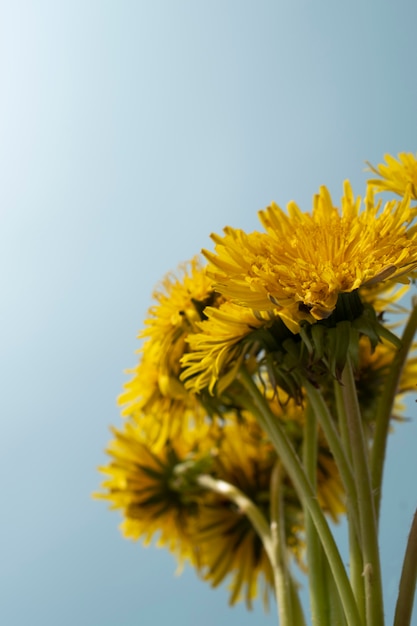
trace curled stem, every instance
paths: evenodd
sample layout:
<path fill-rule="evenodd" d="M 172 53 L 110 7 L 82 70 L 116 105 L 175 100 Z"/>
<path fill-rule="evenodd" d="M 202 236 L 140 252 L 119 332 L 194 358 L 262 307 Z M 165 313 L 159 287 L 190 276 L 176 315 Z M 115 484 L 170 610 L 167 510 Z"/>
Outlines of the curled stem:
<path fill-rule="evenodd" d="M 280 626 L 304 626 L 304 621 L 295 597 L 296 591 L 288 569 L 285 539 L 285 534 L 283 530 L 283 513 L 276 499 L 274 507 L 273 505 L 275 518 L 270 528 L 267 520 L 256 504 L 234 485 L 206 474 L 201 474 L 196 477 L 196 482 L 203 488 L 226 497 L 232 502 L 247 516 L 261 540 L 270 561 L 273 571 L 279 621 Z M 279 485 L 280 478 L 272 478 L 271 485 L 281 500 Z M 293 604 L 295 604 L 295 614 L 297 621 L 293 621 Z"/>

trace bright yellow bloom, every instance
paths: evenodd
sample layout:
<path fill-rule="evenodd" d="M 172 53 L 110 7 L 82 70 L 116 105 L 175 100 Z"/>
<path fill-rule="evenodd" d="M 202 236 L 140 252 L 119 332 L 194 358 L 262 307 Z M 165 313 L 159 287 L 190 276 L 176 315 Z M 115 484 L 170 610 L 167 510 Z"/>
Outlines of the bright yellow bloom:
<path fill-rule="evenodd" d="M 152 450 L 135 424 L 127 422 L 122 430 L 112 429 L 114 437 L 107 451 L 112 460 L 108 466 L 99 468 L 101 472 L 109 477 L 102 484 L 105 493 L 95 494 L 96 497 L 110 501 L 112 509 L 120 510 L 124 518 L 120 528 L 125 536 L 135 540 L 142 538 L 145 544 L 149 544 L 154 537 L 158 537 L 157 544 L 166 547 L 177 556 L 180 562 L 184 559 L 193 559 L 194 550 L 191 535 L 191 522 L 195 513 L 195 506 L 190 499 L 178 492 L 171 483 L 175 476 L 174 470 L 178 463 L 184 460 L 194 446 L 191 435 L 184 436 L 173 445 L 167 445 L 157 453 Z"/>
<path fill-rule="evenodd" d="M 159 449 L 164 446 L 166 441 L 180 437 L 182 433 L 203 423 L 206 416 L 206 412 L 201 405 L 197 396 L 187 391 L 177 377 L 162 373 L 159 368 L 159 362 L 160 346 L 148 338 L 141 351 L 141 359 L 135 369 L 128 371 L 134 376 L 124 385 L 125 389 L 119 398 L 119 403 L 123 406 L 122 415 L 134 419 L 149 443 Z"/>
<path fill-rule="evenodd" d="M 164 279 L 161 289 L 155 291 L 154 296 L 157 303 L 149 309 L 149 317 L 145 322 L 146 328 L 138 336 L 146 341 L 140 351 L 140 361 L 134 369 L 128 372 L 134 376 L 124 385 L 125 389 L 119 398 L 119 403 L 123 406 L 122 415 L 133 417 L 154 446 L 161 447 L 168 439 L 178 437 L 183 430 L 196 427 L 204 421 L 206 414 L 197 397 L 186 390 L 179 377 L 181 370 L 181 357 L 188 351 L 187 336 L 198 330 L 197 323 L 204 318 L 204 310 L 207 305 L 213 305 L 223 299 L 211 289 L 211 282 L 197 258 L 182 267 L 182 274 L 179 278 L 171 274 Z"/>
<path fill-rule="evenodd" d="M 241 305 L 260 311 L 278 310 L 286 323 L 286 319 L 293 319 L 296 324 L 301 318 L 312 322 L 329 317 L 334 310 L 340 293 L 349 293 L 362 286 L 389 279 L 399 280 L 417 266 L 417 230 L 409 225 L 416 216 L 416 210 L 410 208 L 408 200 L 387 202 L 381 211 L 381 202 L 375 203 L 372 189 L 368 187 L 364 209 L 360 211 L 361 200 L 353 196 L 350 184 L 345 182 L 341 212 L 333 204 L 328 190 L 323 186 L 314 198 L 312 214 L 302 213 L 294 201 L 288 205 L 288 215 L 274 203 L 258 215 L 267 232 L 246 234 L 242 231 L 226 228 L 224 237 L 213 235 L 216 246 L 215 253 L 203 251 L 209 262 L 207 273 L 214 279 L 214 287 L 227 298 Z"/>
<path fill-rule="evenodd" d="M 200 332 L 188 336 L 190 351 L 184 354 L 182 361 L 184 370 L 180 378 L 185 381 L 186 388 L 199 392 L 207 388 L 212 395 L 214 388 L 218 382 L 217 392 L 221 394 L 235 378 L 243 359 L 250 350 L 259 351 L 262 347 L 259 334 L 254 331 L 272 324 L 274 317 L 273 311 L 257 315 L 251 310 L 229 302 L 224 302 L 219 308 L 207 307 L 205 313 L 207 319 L 197 324 Z"/>
<path fill-rule="evenodd" d="M 194 258 L 182 267 L 182 275 L 179 279 L 173 274 L 168 274 L 162 282 L 162 289 L 154 291 L 153 297 L 158 302 L 148 310 L 149 316 L 145 322 L 146 328 L 139 334 L 139 338 L 150 338 L 157 351 L 155 362 L 160 373 L 165 376 L 174 377 L 178 376 L 180 368 L 180 358 L 187 349 L 186 342 L 187 335 L 198 330 L 196 325 L 203 317 L 204 308 L 209 305 L 213 306 L 220 296 L 212 290 L 212 281 L 206 274 L 198 259 Z"/>
<path fill-rule="evenodd" d="M 417 199 L 417 158 L 411 153 L 398 153 L 398 160 L 388 154 L 384 155 L 386 164 L 380 164 L 375 167 L 368 163 L 370 170 L 381 178 L 375 179 L 368 180 L 368 185 L 375 187 L 379 191 L 389 191 L 402 196 L 410 194 L 413 199 Z"/>

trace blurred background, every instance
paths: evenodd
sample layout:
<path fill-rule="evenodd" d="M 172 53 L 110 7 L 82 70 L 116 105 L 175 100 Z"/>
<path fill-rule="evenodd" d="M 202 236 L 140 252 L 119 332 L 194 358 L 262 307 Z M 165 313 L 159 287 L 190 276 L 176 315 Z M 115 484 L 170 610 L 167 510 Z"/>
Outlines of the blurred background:
<path fill-rule="evenodd" d="M 122 539 L 118 527 L 121 517 L 90 497 L 102 480 L 95 467 L 108 461 L 103 451 L 110 439 L 109 426 L 121 424 L 116 399 L 128 377 L 123 371 L 136 363 L 137 336 L 150 305 L 152 290 L 165 273 L 211 244 L 208 236 L 228 225 L 252 230 L 258 227 L 257 211 L 274 200 L 282 207 L 293 198 L 305 211 L 311 208 L 312 195 L 325 183 L 338 201 L 345 177 L 351 179 L 356 195 L 364 193 L 365 161 L 381 163 L 384 153 L 417 152 L 416 2 L 351 2 L 259 0 L 136 0 L 18 0 L 0 2 L 0 290 L 1 296 L 0 457 L 1 521 L 0 544 L 0 623 L 10 626 L 134 626 L 140 625 L 259 626 L 276 623 L 275 610 L 265 616 L 260 600 L 252 613 L 240 605 L 229 609 L 227 588 L 212 590 L 189 569 L 175 578 L 176 563 L 169 553 Z M 382 550 L 388 623 L 392 620 L 403 551 L 417 497 L 415 444 L 417 437 L 415 397 L 411 397 L 405 413 L 411 420 L 399 425 L 391 438 L 383 503 Z"/>

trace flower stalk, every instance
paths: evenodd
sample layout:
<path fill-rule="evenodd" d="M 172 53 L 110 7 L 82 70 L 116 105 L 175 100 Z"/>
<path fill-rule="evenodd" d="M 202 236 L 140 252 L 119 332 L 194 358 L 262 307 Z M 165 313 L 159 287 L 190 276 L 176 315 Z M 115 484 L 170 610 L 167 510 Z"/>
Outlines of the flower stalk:
<path fill-rule="evenodd" d="M 349 546 L 349 557 L 350 579 L 361 617 L 364 623 L 366 618 L 365 596 L 363 572 L 363 557 L 360 542 L 360 533 L 358 504 L 355 485 L 355 492 L 349 496 L 347 494 L 347 515 Z M 352 452 L 349 433 L 348 420 L 346 415 L 341 383 L 335 380 L 333 386 L 333 390 L 338 418 L 339 429 L 343 447 L 351 463 L 352 463 Z"/>
<path fill-rule="evenodd" d="M 383 473 L 386 454 L 386 450 L 390 419 L 392 415 L 392 411 L 396 395 L 398 391 L 401 375 L 405 366 L 417 328 L 417 298 L 413 296 L 412 303 L 412 309 L 401 338 L 401 346 L 398 350 L 392 362 L 389 373 L 386 380 L 375 415 L 375 434 L 372 449 L 371 466 L 372 489 L 374 494 L 376 519 L 379 520 Z"/>
<path fill-rule="evenodd" d="M 245 367 L 241 367 L 239 374 L 239 379 L 250 395 L 253 403 L 252 409 L 274 446 L 303 504 L 309 511 L 327 557 L 338 591 L 349 626 L 363 626 L 346 572 L 338 549 L 330 529 L 299 459 L 294 450 L 271 411 L 265 399 Z"/>
<path fill-rule="evenodd" d="M 310 603 L 312 622 L 312 626 L 331 626 L 330 617 L 328 579 L 326 574 L 327 562 L 317 531 L 309 510 L 305 505 L 304 509 L 307 555 L 307 560 L 309 575 Z M 303 447 L 303 461 L 307 477 L 314 491 L 317 492 L 317 457 L 318 435 L 317 423 L 314 412 L 310 409 L 306 409 L 306 416 L 304 428 Z"/>
<path fill-rule="evenodd" d="M 384 620 L 382 585 L 377 527 L 374 500 L 371 484 L 368 447 L 365 441 L 362 425 L 362 421 L 351 362 L 348 355 L 345 367 L 342 373 L 342 393 L 348 425 L 357 493 L 360 530 L 360 544 L 363 557 L 363 574 L 365 585 L 366 619 L 367 626 L 383 626 Z"/>
<path fill-rule="evenodd" d="M 283 501 L 281 489 L 282 469 L 277 463 L 272 473 L 271 490 L 274 496 L 271 502 L 271 522 L 269 526 L 265 517 L 256 505 L 240 490 L 228 482 L 202 474 L 196 477 L 197 484 L 204 488 L 227 498 L 237 506 L 251 521 L 268 555 L 273 570 L 279 620 L 279 626 L 303 626 L 298 606 L 293 613 L 293 606 L 296 602 L 294 584 L 290 576 L 285 538 L 284 523 Z"/>
<path fill-rule="evenodd" d="M 283 478 L 284 472 L 281 464 L 278 460 L 275 464 L 271 474 L 270 495 L 271 504 L 270 509 L 271 520 L 270 529 L 273 552 L 271 563 L 273 567 L 278 609 L 279 621 L 280 626 L 289 626 L 296 624 L 293 612 L 293 585 L 289 568 L 288 553 L 286 545 L 285 526 L 284 500 L 283 495 Z"/>

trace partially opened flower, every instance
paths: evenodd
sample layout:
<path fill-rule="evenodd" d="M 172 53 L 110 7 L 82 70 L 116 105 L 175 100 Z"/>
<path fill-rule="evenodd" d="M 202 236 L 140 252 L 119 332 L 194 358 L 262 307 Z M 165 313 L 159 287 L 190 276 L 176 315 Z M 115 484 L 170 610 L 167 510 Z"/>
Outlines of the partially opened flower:
<path fill-rule="evenodd" d="M 397 194 L 403 196 L 410 194 L 413 199 L 417 199 L 417 157 L 411 153 L 399 153 L 397 159 L 387 153 L 384 157 L 386 162 L 375 167 L 368 163 L 370 170 L 376 174 L 379 178 L 369 180 L 368 185 L 373 186 L 378 191 L 389 191 Z"/>
<path fill-rule="evenodd" d="M 215 253 L 203 251 L 209 261 L 208 274 L 214 279 L 214 287 L 226 297 L 239 304 L 260 311 L 278 310 L 283 319 L 293 319 L 295 324 L 303 319 L 311 322 L 328 318 L 335 309 L 339 294 L 352 292 L 363 286 L 389 279 L 407 282 L 407 276 L 417 265 L 417 229 L 410 226 L 416 215 L 416 210 L 410 208 L 408 200 L 387 202 L 381 211 L 381 202 L 375 203 L 372 189 L 368 188 L 364 209 L 360 211 L 361 199 L 353 196 L 350 184 L 345 182 L 341 212 L 333 204 L 328 190 L 323 186 L 314 198 L 312 214 L 302 213 L 295 203 L 288 204 L 288 215 L 274 203 L 258 215 L 267 233 L 254 232 L 248 235 L 230 228 L 225 229 L 225 237 L 213 236 L 216 246 Z"/>

